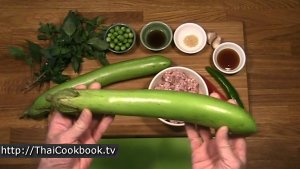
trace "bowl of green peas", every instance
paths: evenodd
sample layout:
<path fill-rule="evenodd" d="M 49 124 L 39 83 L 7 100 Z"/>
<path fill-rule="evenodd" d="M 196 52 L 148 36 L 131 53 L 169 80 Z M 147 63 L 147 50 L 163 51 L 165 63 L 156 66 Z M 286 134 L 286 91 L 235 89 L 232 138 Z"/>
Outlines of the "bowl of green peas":
<path fill-rule="evenodd" d="M 132 28 L 127 25 L 122 23 L 117 23 L 119 24 L 114 24 L 108 28 L 105 35 L 105 39 L 106 41 L 109 45 L 109 50 L 115 53 L 124 53 L 129 51 L 135 44 L 136 40 L 136 36 L 135 32 Z"/>

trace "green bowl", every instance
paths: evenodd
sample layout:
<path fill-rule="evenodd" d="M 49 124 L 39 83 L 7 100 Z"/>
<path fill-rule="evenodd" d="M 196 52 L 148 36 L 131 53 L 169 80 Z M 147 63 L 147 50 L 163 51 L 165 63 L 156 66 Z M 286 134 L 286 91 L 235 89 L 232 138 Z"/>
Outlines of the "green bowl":
<path fill-rule="evenodd" d="M 105 35 L 105 39 L 109 44 L 109 50 L 113 52 L 118 54 L 125 53 L 132 49 L 136 42 L 136 35 L 135 31 L 131 27 L 126 24 L 122 23 L 116 23 L 118 24 L 114 24 L 108 28 Z M 111 39 L 110 34 L 112 34 L 111 30 L 113 29 L 113 30 L 117 27 L 123 28 L 121 27 L 123 27 L 130 30 L 131 31 L 126 33 L 132 33 L 133 38 L 130 38 L 132 42 L 127 46 L 126 45 L 127 42 L 122 41 L 125 39 L 125 38 L 121 40 L 119 38 L 117 43 L 112 41 L 118 38 L 116 37 L 113 39 Z M 116 46 L 119 44 L 119 50 L 116 50 L 113 46 L 112 48 L 111 43 L 113 42 L 115 47 Z M 121 50 L 121 46 L 125 46 L 126 48 L 123 50 Z M 110 41 L 107 41 L 107 38 L 110 38 Z M 125 33 L 121 35 L 123 35 L 127 32 L 123 32 Z"/>
<path fill-rule="evenodd" d="M 140 40 L 143 46 L 148 49 L 154 51 L 160 51 L 166 48 L 170 45 L 172 41 L 173 35 L 172 29 L 166 24 L 164 22 L 158 21 L 153 21 L 143 26 L 140 33 Z"/>

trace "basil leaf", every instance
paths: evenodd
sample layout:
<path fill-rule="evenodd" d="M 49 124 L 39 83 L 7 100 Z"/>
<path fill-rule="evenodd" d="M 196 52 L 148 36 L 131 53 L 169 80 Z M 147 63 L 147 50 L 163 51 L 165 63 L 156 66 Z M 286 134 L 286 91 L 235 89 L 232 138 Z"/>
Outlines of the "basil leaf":
<path fill-rule="evenodd" d="M 95 21 L 96 25 L 98 26 L 103 23 L 103 22 L 105 18 L 106 17 L 98 16 L 94 18 L 93 21 Z"/>
<path fill-rule="evenodd" d="M 37 37 L 38 40 L 48 40 L 49 39 L 48 36 L 47 36 L 44 34 L 39 34 Z"/>
<path fill-rule="evenodd" d="M 61 73 L 71 64 L 74 72 L 78 73 L 80 71 L 83 58 L 93 59 L 97 59 L 104 65 L 110 64 L 109 63 L 106 58 L 106 51 L 110 45 L 104 40 L 105 29 L 107 29 L 102 23 L 104 18 L 99 16 L 91 19 L 85 18 L 76 11 L 69 11 L 62 24 L 45 23 L 41 23 L 38 29 L 37 40 L 47 40 L 48 46 L 41 46 L 31 41 L 27 40 L 27 50 L 23 50 L 22 48 L 14 47 L 9 48 L 9 53 L 17 59 L 20 59 L 32 67 L 34 63 L 40 63 L 40 70 L 37 72 L 33 72 L 36 78 L 33 83 L 37 83 L 41 85 L 45 82 L 52 81 L 56 83 L 61 83 L 69 79 L 69 77 Z"/>
<path fill-rule="evenodd" d="M 89 39 L 87 43 L 97 49 L 101 51 L 107 50 L 109 46 L 107 42 L 98 38 L 99 37 L 94 37 L 90 39 Z"/>
<path fill-rule="evenodd" d="M 25 59 L 26 56 L 23 49 L 18 47 L 10 47 L 9 50 L 10 54 L 16 58 L 17 59 Z"/>
<path fill-rule="evenodd" d="M 60 74 L 56 74 L 56 75 L 52 77 L 52 81 L 58 84 L 62 83 L 70 79 L 71 78 L 67 75 Z"/>
<path fill-rule="evenodd" d="M 69 36 L 72 36 L 73 34 L 76 30 L 76 25 L 74 17 L 72 12 L 69 12 L 68 16 L 65 18 L 62 28 L 65 33 Z"/>
<path fill-rule="evenodd" d="M 70 53 L 71 50 L 68 48 L 64 47 L 60 47 L 60 54 L 64 55 Z"/>
<path fill-rule="evenodd" d="M 40 63 L 41 61 L 42 55 L 41 51 L 41 47 L 37 44 L 33 42 L 27 40 L 28 46 L 29 51 L 32 58 L 34 62 Z"/>
<path fill-rule="evenodd" d="M 40 23 L 40 27 L 39 27 L 38 31 L 45 34 L 50 34 L 49 25 L 49 24 Z"/>
<path fill-rule="evenodd" d="M 72 66 L 74 71 L 77 73 L 80 71 L 81 60 L 79 58 L 75 57 L 74 56 L 71 60 Z"/>
<path fill-rule="evenodd" d="M 105 66 L 110 64 L 107 59 L 106 57 L 106 53 L 102 51 L 101 52 L 97 51 L 96 52 L 95 50 L 94 55 L 100 62 L 103 66 Z"/>

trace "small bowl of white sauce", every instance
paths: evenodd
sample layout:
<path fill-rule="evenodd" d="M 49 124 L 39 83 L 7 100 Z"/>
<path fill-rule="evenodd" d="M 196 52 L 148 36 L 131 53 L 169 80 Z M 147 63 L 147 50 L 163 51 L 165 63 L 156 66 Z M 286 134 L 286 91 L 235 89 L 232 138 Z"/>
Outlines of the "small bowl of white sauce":
<path fill-rule="evenodd" d="M 181 51 L 188 54 L 192 54 L 200 52 L 205 46 L 207 41 L 207 38 L 206 33 L 203 28 L 199 25 L 194 23 L 186 23 L 181 25 L 175 30 L 174 37 L 174 42 L 177 48 Z"/>

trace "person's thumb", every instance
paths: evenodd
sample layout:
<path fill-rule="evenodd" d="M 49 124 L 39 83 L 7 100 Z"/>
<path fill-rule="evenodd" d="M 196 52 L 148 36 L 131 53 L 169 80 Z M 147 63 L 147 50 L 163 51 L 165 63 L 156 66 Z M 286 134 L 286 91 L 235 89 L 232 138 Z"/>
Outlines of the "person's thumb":
<path fill-rule="evenodd" d="M 92 114 L 88 109 L 84 109 L 77 120 L 76 121 L 71 128 L 70 128 L 65 132 L 64 137 L 64 138 L 68 140 L 70 139 L 70 141 L 74 141 L 78 140 L 79 137 L 85 132 L 86 132 L 90 125 L 92 120 Z"/>
<path fill-rule="evenodd" d="M 224 127 L 219 128 L 216 134 L 216 142 L 218 149 L 220 155 L 222 159 L 227 160 L 232 160 L 234 156 L 233 152 L 228 139 L 228 128 L 226 126 L 222 126 Z"/>

